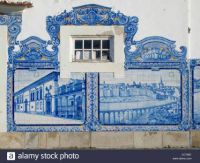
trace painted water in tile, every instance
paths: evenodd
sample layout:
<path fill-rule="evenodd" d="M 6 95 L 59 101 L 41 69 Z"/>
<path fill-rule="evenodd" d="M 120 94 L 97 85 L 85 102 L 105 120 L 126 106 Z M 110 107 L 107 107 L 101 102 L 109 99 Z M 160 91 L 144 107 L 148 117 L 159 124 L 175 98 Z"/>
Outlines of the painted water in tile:
<path fill-rule="evenodd" d="M 180 85 L 181 81 L 180 74 L 178 70 L 163 70 L 157 71 L 137 69 L 127 71 L 125 77 L 121 79 L 116 79 L 110 74 L 100 74 L 100 120 L 102 124 L 178 124 L 181 120 L 181 92 Z"/>
<path fill-rule="evenodd" d="M 78 73 L 73 74 L 71 79 L 59 79 L 59 72 L 51 70 L 39 70 L 35 71 L 25 70 L 16 70 L 15 74 L 14 91 L 14 119 L 16 124 L 80 124 L 84 122 L 85 116 L 85 75 Z"/>
<path fill-rule="evenodd" d="M 193 109 L 194 113 L 193 116 L 194 116 L 194 120 L 196 123 L 200 123 L 200 66 L 196 66 L 194 69 L 194 79 L 193 83 L 194 81 L 193 87 L 194 91 L 194 95 L 193 99 L 194 103 L 193 102 L 194 106 L 194 111 Z"/>

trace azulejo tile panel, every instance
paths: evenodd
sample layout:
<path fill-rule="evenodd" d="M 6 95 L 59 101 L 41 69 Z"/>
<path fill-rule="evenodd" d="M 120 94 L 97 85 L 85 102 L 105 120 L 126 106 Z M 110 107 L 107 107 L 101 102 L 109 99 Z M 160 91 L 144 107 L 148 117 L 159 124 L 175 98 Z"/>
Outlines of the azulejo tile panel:
<path fill-rule="evenodd" d="M 138 130 L 142 131 L 153 130 L 190 130 L 192 127 L 198 129 L 200 123 L 198 97 L 199 99 L 199 82 L 200 64 L 199 60 L 193 60 L 189 63 L 186 59 L 187 48 L 183 46 L 177 52 L 175 42 L 159 36 L 147 37 L 139 41 L 133 40 L 137 30 L 138 17 L 132 16 L 127 16 L 119 12 L 113 12 L 111 8 L 92 4 L 73 8 L 70 12 L 65 11 L 59 15 L 47 17 L 47 30 L 51 39 L 46 41 L 34 36 L 32 36 L 22 41 L 17 41 L 17 37 L 21 30 L 21 16 L 0 16 L 0 25 L 8 25 L 9 39 L 9 61 L 7 71 L 8 76 L 7 83 L 7 103 L 8 131 L 105 131 L 133 131 Z M 72 73 L 70 78 L 65 79 L 60 78 L 59 55 L 59 46 L 60 42 L 59 35 L 61 25 L 84 25 L 93 26 L 97 25 L 108 26 L 124 26 L 124 53 L 125 57 L 124 70 L 124 77 L 120 78 L 115 78 L 112 73 Z M 20 50 L 15 52 L 16 45 Z M 134 45 L 135 51 L 131 50 Z M 52 49 L 48 50 L 50 46 Z"/>
<path fill-rule="evenodd" d="M 184 65 L 175 63 L 168 64 L 164 63 L 155 63 L 153 68 L 151 63 L 146 63 L 139 66 L 137 64 L 127 70 L 124 79 L 114 79 L 111 74 L 109 77 L 108 74 L 100 74 L 99 105 L 99 114 L 96 116 L 99 118 L 101 125 L 100 130 L 126 130 L 124 131 L 137 130 L 188 130 L 190 126 L 189 123 L 189 97 L 188 93 L 189 83 L 188 72 L 186 62 Z M 170 95 L 170 98 L 166 97 Z"/>
<path fill-rule="evenodd" d="M 58 124 L 67 125 L 80 125 L 85 122 L 86 104 L 86 96 L 85 74 L 73 74 L 71 79 L 60 79 L 59 72 L 54 71 L 45 69 L 41 70 L 32 71 L 28 70 L 16 69 L 14 76 L 14 120 L 17 125 L 47 125 L 51 124 L 60 125 Z"/>
<path fill-rule="evenodd" d="M 100 95 L 99 99 L 100 103 L 99 107 L 100 121 L 103 124 L 125 124 L 129 125 L 134 124 L 143 124 L 160 125 L 179 124 L 182 118 L 181 115 L 181 99 L 182 95 L 181 90 L 181 76 L 179 71 L 175 69 L 162 69 L 158 71 L 153 71 L 150 69 L 146 70 L 142 69 L 133 69 L 126 71 L 125 78 L 116 79 L 111 76 L 107 76 L 102 74 L 100 76 Z"/>
<path fill-rule="evenodd" d="M 199 129 L 200 121 L 200 108 L 199 97 L 200 99 L 199 91 L 199 87 L 200 75 L 199 77 L 200 71 L 200 60 L 191 60 L 190 63 L 190 69 L 191 67 L 190 74 L 190 79 L 191 86 L 190 90 L 191 96 L 191 103 L 190 107 L 192 108 L 191 115 L 192 123 L 192 127 L 195 129 Z"/>
<path fill-rule="evenodd" d="M 194 102 L 194 122 L 198 124 L 200 123 L 200 111 L 199 104 L 200 106 L 199 101 L 198 99 L 200 98 L 199 90 L 200 86 L 199 88 L 199 82 L 200 76 L 199 78 L 200 70 L 200 66 L 196 66 L 194 69 L 194 75 L 193 82 L 194 80 L 193 91 L 194 95 L 193 96 L 194 100 L 193 98 Z"/>

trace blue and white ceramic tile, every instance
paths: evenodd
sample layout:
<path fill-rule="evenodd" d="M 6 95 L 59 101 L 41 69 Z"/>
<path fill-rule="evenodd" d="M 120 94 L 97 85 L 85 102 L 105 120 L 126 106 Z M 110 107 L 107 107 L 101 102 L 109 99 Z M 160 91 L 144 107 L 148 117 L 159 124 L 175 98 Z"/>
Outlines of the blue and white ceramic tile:
<path fill-rule="evenodd" d="M 194 112 L 194 119 L 195 123 L 196 123 L 200 124 L 200 66 L 196 66 L 193 71 L 194 71 L 193 86 L 193 90 L 194 96 L 193 94 L 193 99 L 194 105 L 193 103 L 194 108 L 192 109 L 194 109 L 193 114 Z"/>
<path fill-rule="evenodd" d="M 85 120 L 86 101 L 85 92 L 85 74 L 73 74 L 71 79 L 60 79 L 59 72 L 54 71 L 50 70 L 36 70 L 38 71 L 22 70 L 15 70 L 14 87 L 14 119 L 16 124 L 20 125 L 24 124 L 26 125 L 35 124 L 39 125 L 50 124 L 83 124 Z"/>
<path fill-rule="evenodd" d="M 189 73 L 186 58 L 187 48 L 183 46 L 177 52 L 175 42 L 165 38 L 156 36 L 151 37 L 147 37 L 139 41 L 133 40 L 137 30 L 138 17 L 132 16 L 127 16 L 119 12 L 114 12 L 111 8 L 92 4 L 76 7 L 70 12 L 65 11 L 56 16 L 51 16 L 47 17 L 47 31 L 50 36 L 50 40 L 43 40 L 37 37 L 32 36 L 22 41 L 17 41 L 17 37 L 21 30 L 21 16 L 0 16 L 0 25 L 8 25 L 9 41 L 9 55 L 7 87 L 7 102 L 8 124 L 8 131 L 96 131 L 131 131 L 140 130 L 144 131 L 155 130 L 188 130 L 190 126 L 189 115 L 189 81 Z M 106 26 L 115 25 L 124 26 L 124 40 L 125 74 L 124 78 L 119 79 L 115 78 L 110 73 L 86 73 L 72 73 L 71 79 L 61 79 L 59 76 L 59 33 L 61 25 L 99 25 Z M 199 93 L 199 67 L 194 68 L 194 118 L 195 122 L 200 123 L 199 117 L 200 107 L 198 103 Z M 15 46 L 19 46 L 19 51 L 15 51 Z M 130 50 L 135 46 L 135 51 Z M 48 50 L 50 45 L 51 50 Z"/>
<path fill-rule="evenodd" d="M 143 70 L 135 69 L 135 70 L 127 70 L 124 78 L 117 79 L 110 75 L 110 76 L 103 74 L 100 75 L 100 95 L 99 99 L 100 103 L 100 120 L 102 124 L 163 124 L 177 124 L 181 122 L 181 78 L 179 70 L 159 70 L 161 71 Z"/>
<path fill-rule="evenodd" d="M 200 95 L 200 89 L 199 85 L 200 81 L 200 60 L 198 59 L 193 59 L 189 61 L 190 65 L 190 111 L 191 109 L 190 116 L 190 120 L 192 129 L 200 129 L 200 101 L 199 103 Z"/>

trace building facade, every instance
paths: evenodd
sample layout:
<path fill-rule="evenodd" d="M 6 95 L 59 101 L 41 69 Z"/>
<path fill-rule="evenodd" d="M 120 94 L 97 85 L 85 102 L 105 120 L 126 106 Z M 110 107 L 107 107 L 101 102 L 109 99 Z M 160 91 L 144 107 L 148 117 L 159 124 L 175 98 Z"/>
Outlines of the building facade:
<path fill-rule="evenodd" d="M 85 84 L 84 80 L 69 80 L 65 85 L 59 85 L 59 72 L 52 72 L 47 75 L 28 85 L 23 88 L 15 93 L 14 98 L 14 107 L 16 114 L 17 112 L 22 113 L 37 114 L 50 116 L 81 120 L 84 119 L 85 113 Z"/>
<path fill-rule="evenodd" d="M 150 97 L 153 99 L 166 99 L 175 98 L 174 93 L 175 95 L 175 90 L 177 91 L 181 91 L 177 88 L 172 86 L 165 86 L 161 77 L 160 82 L 161 83 L 154 83 L 150 84 L 146 83 L 137 83 L 134 81 L 130 84 L 121 83 L 117 84 L 107 84 L 106 85 L 105 80 L 103 84 L 100 84 L 100 88 L 101 92 L 100 93 L 102 98 L 113 97 L 130 97 L 145 96 Z"/>
<path fill-rule="evenodd" d="M 74 80 L 72 79 L 68 84 L 60 86 L 59 87 L 57 90 L 56 100 L 57 102 L 57 113 L 58 117 L 62 117 L 74 119 L 83 120 L 85 119 L 86 102 L 85 95 L 85 81 L 83 80 Z"/>
<path fill-rule="evenodd" d="M 193 126 L 192 120 L 189 116 L 198 112 L 190 103 L 198 101 L 191 98 L 194 93 L 192 89 L 193 75 L 188 69 L 190 64 L 186 58 L 187 48 L 182 45 L 178 51 L 175 42 L 160 36 L 146 36 L 142 38 L 135 36 L 140 25 L 147 27 L 155 32 L 165 29 L 164 27 L 173 26 L 178 18 L 174 19 L 172 15 L 165 17 L 156 16 L 156 20 L 145 19 L 141 15 L 145 10 L 140 10 L 139 18 L 132 15 L 137 15 L 134 10 L 127 7 L 127 14 L 115 10 L 124 9 L 123 5 L 133 4 L 136 2 L 128 1 L 124 2 L 122 6 L 119 1 L 114 8 L 108 7 L 115 5 L 110 1 L 108 6 L 105 1 L 99 4 L 89 4 L 68 6 L 70 10 L 61 11 L 49 14 L 45 17 L 46 22 L 45 27 L 45 38 L 40 35 L 31 36 L 23 40 L 19 40 L 19 35 L 23 26 L 21 13 L 9 15 L 0 15 L 0 25 L 8 25 L 8 53 L 7 57 L 8 65 L 2 62 L 1 69 L 7 69 L 7 83 L 1 80 L 0 82 L 7 86 L 7 102 L 1 104 L 7 108 L 8 123 L 7 127 L 9 131 L 122 131 L 145 130 L 186 130 Z M 30 84 L 24 85 L 19 89 L 13 91 L 12 87 L 16 85 L 17 81 L 13 75 L 17 71 L 27 70 L 31 74 L 32 71 L 40 72 L 41 69 L 53 69 L 53 72 L 43 76 Z M 81 125 L 72 120 L 70 124 L 66 123 L 53 123 L 57 119 L 61 120 L 65 119 L 82 120 Z M 164 20 L 165 25 L 159 26 L 159 29 L 150 26 L 153 21 L 159 22 L 160 20 Z M 85 80 L 72 78 L 72 73 L 81 73 L 85 74 Z M 175 70 L 179 73 L 169 78 L 165 74 L 165 70 Z M 15 123 L 16 117 L 23 120 L 27 116 L 26 123 L 19 123 L 25 125 L 19 125 Z M 188 41 L 182 38 L 183 34 L 179 33 L 178 42 L 183 45 Z M 101 74 L 111 73 L 114 77 L 106 79 Z M 128 82 L 133 76 L 138 77 L 140 80 Z M 171 14 L 172 7 L 167 4 L 167 13 Z M 137 74 L 143 76 L 144 72 L 148 72 L 143 81 Z M 32 123 L 29 127 L 29 121 L 34 122 L 37 118 L 37 123 Z M 200 65 L 196 60 L 194 68 Z M 155 9 L 150 11 L 158 11 L 156 6 L 152 5 Z M 69 79 L 64 83 L 59 79 Z M 182 24 L 180 23 L 177 28 L 182 29 Z M 191 83 L 187 81 L 190 73 Z M 187 30 L 184 30 L 184 36 L 187 36 Z M 22 84 L 26 79 L 21 79 Z M 38 19 L 34 12 L 34 17 Z M 144 20 L 148 23 L 144 25 Z M 185 29 L 189 28 L 186 24 Z M 126 72 L 130 75 L 125 76 Z M 1 34 L 0 38 L 5 35 Z M 169 4 L 174 5 L 174 2 Z M 11 97 L 14 97 L 13 102 Z M 43 121 L 42 126 L 40 121 Z"/>

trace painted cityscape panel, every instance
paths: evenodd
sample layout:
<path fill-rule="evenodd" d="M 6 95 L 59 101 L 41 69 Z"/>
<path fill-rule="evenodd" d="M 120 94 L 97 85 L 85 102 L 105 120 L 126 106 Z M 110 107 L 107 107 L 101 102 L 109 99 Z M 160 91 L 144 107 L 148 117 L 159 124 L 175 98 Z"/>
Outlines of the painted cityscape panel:
<path fill-rule="evenodd" d="M 61 79 L 58 72 L 51 70 L 38 70 L 34 71 L 26 70 L 22 70 L 18 69 L 15 73 L 14 77 L 14 117 L 15 123 L 20 125 L 33 124 L 58 124 L 80 124 L 84 123 L 85 117 L 85 81 L 85 74 L 77 73 L 71 74 L 72 78 L 68 79 Z"/>
<path fill-rule="evenodd" d="M 171 125 L 181 123 L 181 76 L 179 71 L 175 69 L 163 69 L 159 71 L 153 71 L 149 69 L 135 69 L 126 71 L 124 78 L 114 78 L 111 73 L 100 73 L 100 108 L 99 115 L 101 124 L 113 125 L 134 124 L 152 125 L 156 124 L 161 125 Z"/>
<path fill-rule="evenodd" d="M 193 113 L 194 118 L 193 116 L 195 122 L 198 123 L 200 123 L 200 66 L 196 66 L 194 69 L 194 75 L 193 84 L 194 82 L 193 89 L 193 94 L 194 92 L 193 99 L 193 112 L 194 114 Z"/>

